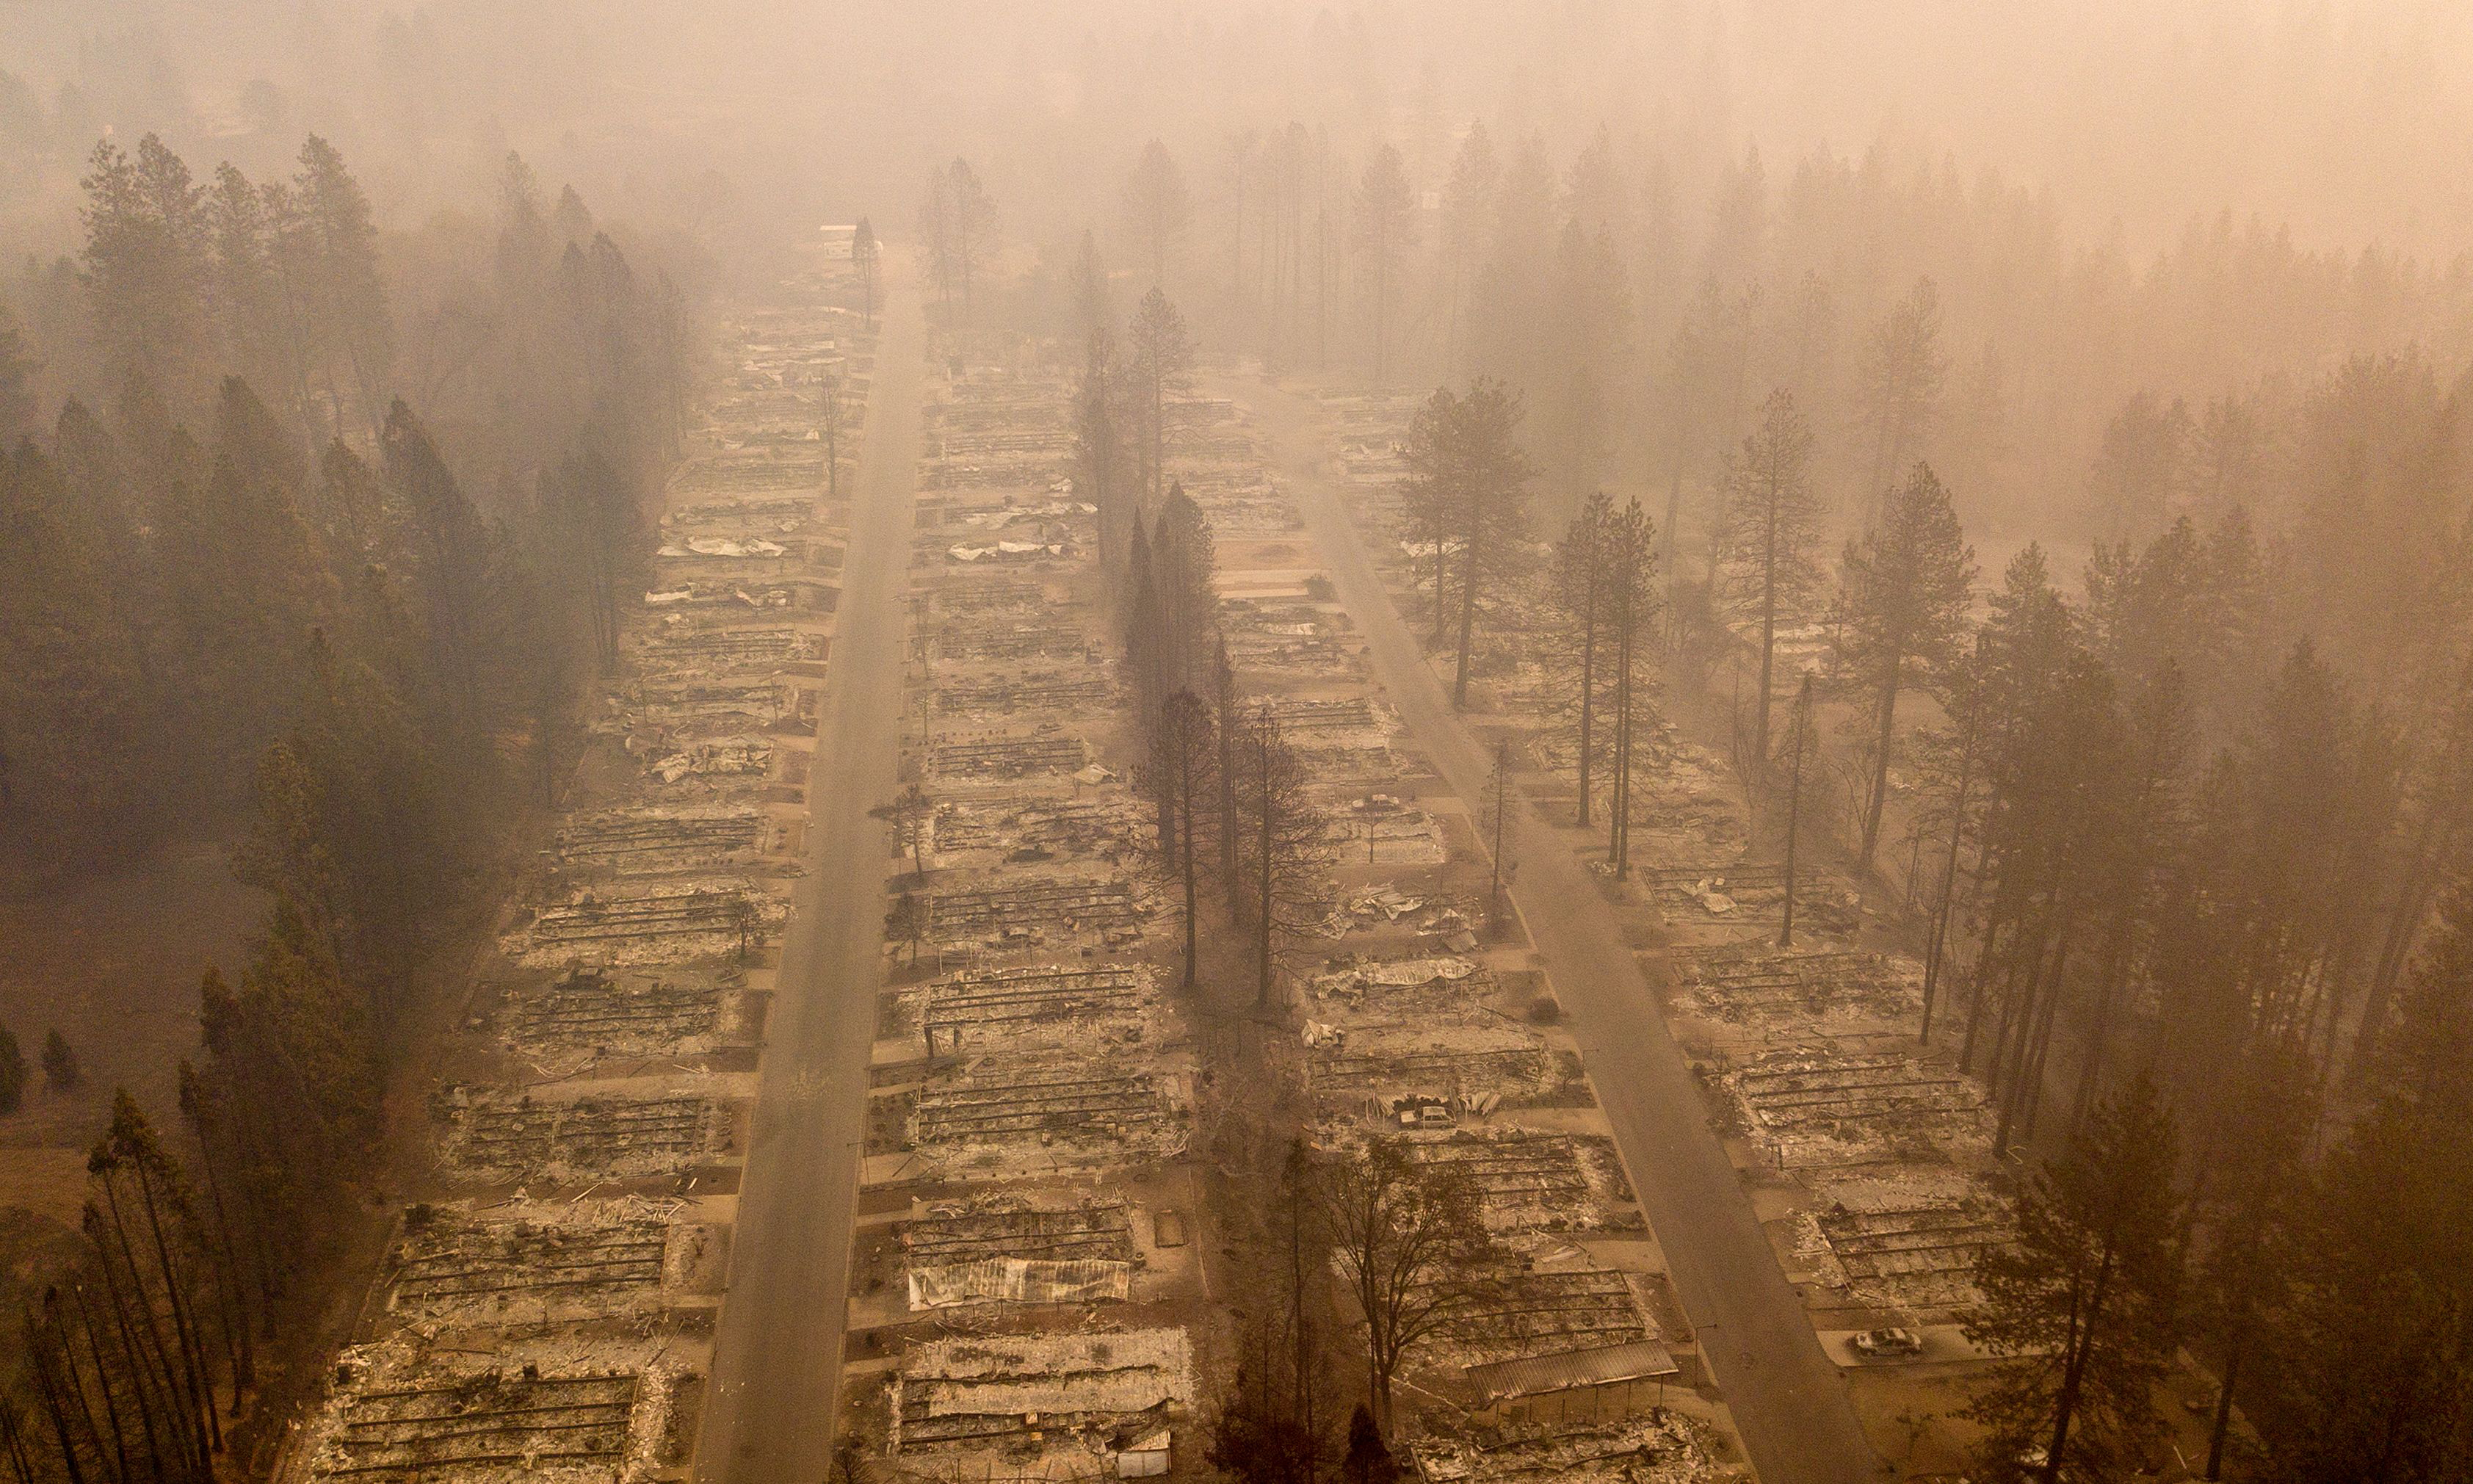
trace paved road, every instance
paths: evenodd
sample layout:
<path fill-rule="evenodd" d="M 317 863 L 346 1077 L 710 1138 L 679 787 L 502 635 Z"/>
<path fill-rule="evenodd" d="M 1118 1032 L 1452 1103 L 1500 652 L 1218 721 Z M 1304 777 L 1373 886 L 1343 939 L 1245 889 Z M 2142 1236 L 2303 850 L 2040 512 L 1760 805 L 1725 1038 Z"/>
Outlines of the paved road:
<path fill-rule="evenodd" d="M 696 1474 L 709 1484 L 821 1484 L 828 1472 L 846 1315 L 846 1297 L 870 1050 L 875 1036 L 888 838 L 868 811 L 892 798 L 898 766 L 902 643 L 901 587 L 905 580 L 920 443 L 924 332 L 917 295 L 897 291 L 881 318 L 869 416 L 809 790 L 811 812 L 805 872 L 797 888 L 758 1074 L 758 1091 Z"/>
<path fill-rule="evenodd" d="M 1837 1367 L 1828 1359 L 1780 1267 L 1707 1115 L 1684 1058 L 1666 1027 L 1661 1005 L 1591 873 L 1563 838 L 1524 811 L 1516 818 L 1512 852 L 1520 867 L 1513 898 L 1550 971 L 1685 1308 L 1765 1484 L 1853 1484 L 1875 1477 L 1877 1466 Z M 1230 391 L 1256 408 L 1341 601 L 1358 623 L 1375 670 L 1405 725 L 1462 800 L 1480 799 L 1491 768 L 1491 758 L 1450 706 L 1447 692 L 1391 603 L 1366 549 L 1346 517 L 1329 464 L 1319 409 L 1306 399 L 1253 382 Z"/>

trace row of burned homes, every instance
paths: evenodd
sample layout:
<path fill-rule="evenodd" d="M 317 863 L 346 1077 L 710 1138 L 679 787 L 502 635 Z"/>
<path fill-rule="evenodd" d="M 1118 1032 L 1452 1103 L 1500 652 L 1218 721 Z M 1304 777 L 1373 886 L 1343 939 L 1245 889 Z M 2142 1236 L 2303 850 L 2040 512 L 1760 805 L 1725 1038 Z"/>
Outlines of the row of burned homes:
<path fill-rule="evenodd" d="M 871 334 L 842 303 L 848 285 L 817 274 L 727 317 L 701 425 L 668 484 L 640 588 L 624 593 L 623 658 L 571 777 L 562 779 L 556 823 L 492 949 L 479 957 L 430 1108 L 432 1157 L 325 1399 L 294 1448 L 295 1472 L 314 1480 L 627 1481 L 677 1474 L 690 1458 L 727 1263 L 756 1057 L 803 834 L 820 686 L 829 662 L 846 513 L 829 501 L 826 447 L 853 462 L 872 367 Z"/>

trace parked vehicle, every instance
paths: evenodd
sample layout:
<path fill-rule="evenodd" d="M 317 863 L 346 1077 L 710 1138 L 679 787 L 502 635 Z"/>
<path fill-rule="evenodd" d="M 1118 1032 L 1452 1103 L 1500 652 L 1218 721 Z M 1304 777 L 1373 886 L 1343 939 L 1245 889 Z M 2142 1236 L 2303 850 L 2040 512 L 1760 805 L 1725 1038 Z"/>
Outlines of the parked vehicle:
<path fill-rule="evenodd" d="M 1866 1358 L 1890 1358 L 1917 1354 L 1923 1348 L 1923 1340 L 1914 1331 L 1902 1328 L 1884 1328 L 1859 1332 L 1852 1340 L 1852 1347 L 1857 1353 Z"/>

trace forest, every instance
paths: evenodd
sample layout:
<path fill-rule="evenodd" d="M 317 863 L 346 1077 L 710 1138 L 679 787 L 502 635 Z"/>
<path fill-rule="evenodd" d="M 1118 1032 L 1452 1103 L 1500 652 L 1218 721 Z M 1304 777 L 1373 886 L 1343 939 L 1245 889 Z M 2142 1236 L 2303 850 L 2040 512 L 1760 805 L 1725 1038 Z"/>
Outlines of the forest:
<path fill-rule="evenodd" d="M 106 139 L 86 160 L 80 251 L 28 271 L 0 344 L 11 448 L 0 470 L 0 823 L 12 885 L 110 869 L 187 834 L 230 840 L 232 871 L 270 903 L 245 963 L 207 970 L 197 990 L 198 1050 L 178 1065 L 180 1129 L 157 1128 L 124 1091 L 93 1151 L 94 1191 L 68 1271 L 13 1315 L 8 1450 L 16 1469 L 103 1467 L 112 1479 L 212 1478 L 225 1467 L 226 1431 L 268 1424 L 240 1403 L 267 1390 L 254 1352 L 324 1300 L 336 1246 L 384 1131 L 376 1113 L 390 1068 L 411 1041 L 434 958 L 502 868 L 505 812 L 554 788 L 578 748 L 591 688 L 616 660 L 615 607 L 643 569 L 647 489 L 675 455 L 694 307 L 658 257 L 636 265 L 570 188 L 552 201 L 520 157 L 507 156 L 487 233 L 454 223 L 425 241 L 384 240 L 370 198 L 334 147 L 309 135 L 293 175 L 252 180 L 226 162 L 206 180 L 152 133 L 128 151 Z M 0 1106 L 30 1095 L 13 1024 L 0 1027 Z M 45 1069 L 53 1085 L 78 1081 L 74 1055 L 54 1030 Z"/>
<path fill-rule="evenodd" d="M 760 765 L 804 842 L 762 909 L 734 897 L 728 983 L 797 1028 L 830 980 L 809 923 L 863 921 L 885 999 L 877 1028 L 681 1052 L 754 1127 L 821 1085 L 850 1090 L 849 1185 L 920 1233 L 1065 1197 L 990 1193 L 1033 1161 L 1088 1214 L 1183 1171 L 1212 1249 L 1107 1276 L 1190 1332 L 1173 1472 L 1275 1484 L 1508 1477 L 1505 1448 L 1567 1448 L 1530 1472 L 1605 1479 L 1567 1415 L 1504 1412 L 1503 1365 L 1478 1333 L 1574 1306 L 1623 1219 L 1680 1255 L 1603 1330 L 1684 1356 L 1656 1449 L 1780 1480 L 1861 1476 L 2441 1481 L 2473 1475 L 2473 209 L 2409 182 L 2473 112 L 2456 79 L 2473 37 L 2438 6 L 2091 8 L 2076 21 L 1787 16 L 1759 6 L 1231 10 L 1097 1 L 904 16 L 669 15 L 527 75 L 573 6 L 268 22 L 268 40 L 172 66 L 191 16 L 24 35 L 46 60 L 0 77 L 0 153 L 33 183 L 0 228 L 0 891 L 27 904 L 205 842 L 263 906 L 240 958 L 198 973 L 172 1110 L 99 1086 L 41 1011 L 0 1011 L 0 1117 L 81 1096 L 84 1195 L 36 1281 L 1 1284 L 0 1436 L 16 1484 L 248 1477 L 322 1391 L 291 1330 L 370 1278 L 369 1222 L 434 1205 L 389 1186 L 440 1113 L 423 1047 L 485 1025 L 463 988 L 495 931 L 546 921 L 580 789 L 648 761 L 619 717 L 649 631 L 744 640 L 792 576 L 829 590 L 830 638 L 764 671 L 812 758 Z M 1692 1270 L 1741 1232 L 1793 1292 L 1797 1360 L 1855 1380 L 1871 1459 L 1798 1461 Z M 919 1258 L 850 1283 L 852 1355 L 891 1353 L 894 1381 L 852 1380 L 832 1478 L 959 1479 L 902 1451 L 908 1396 L 968 1385 Z M 1093 1044 L 1173 1089 L 1175 1146 L 1112 1103 L 1104 1160 L 1074 1107 L 977 1166 L 931 1137 L 1086 1067 Z M 967 1052 L 952 1001 L 1120 969 L 1142 1011 L 1042 1008 Z M 1930 1218 L 1901 1252 L 1941 1288 L 1844 1279 L 1863 1172 Z M 1621 1199 L 1556 1165 L 1543 1215 L 1467 1172 L 1547 1135 L 1605 1145 Z M 814 508 L 731 535 L 746 572 L 697 587 L 671 516 Z M 1735 1236 L 1672 1229 L 1686 1139 L 1744 1210 Z M 1816 1132 L 1782 1099 L 1838 1096 L 1847 1066 L 1891 1091 Z M 1800 984 L 1800 1020 L 1718 1001 L 1765 973 Z M 1911 1342 L 1934 1366 L 1895 1399 L 1864 1346 Z M 1140 1406 L 1048 1406 L 1126 1450 Z M 838 733 L 834 696 L 878 679 L 900 703 Z M 1501 1099 L 1484 1078 L 1563 1058 L 1568 1083 Z M 1424 1019 L 1484 1050 L 1365 1051 Z M 711 1375 L 729 1377 L 733 1329 L 780 1292 L 718 1307 Z M 1434 860 L 1374 869 L 1390 827 L 1431 831 Z M 1861 967 L 1883 983 L 1858 1034 L 1833 1000 Z M 1669 1061 L 1693 1118 L 1638 1112 Z M 900 759 L 887 779 L 837 761 L 858 736 Z M 1045 1335 L 1001 1304 L 958 1333 Z M 825 839 L 836 799 L 889 838 Z M 1600 937 L 1631 978 L 1574 984 Z M 756 1196 L 790 1178 L 735 1146 Z M 1579 882 L 1604 924 L 1544 899 Z"/>

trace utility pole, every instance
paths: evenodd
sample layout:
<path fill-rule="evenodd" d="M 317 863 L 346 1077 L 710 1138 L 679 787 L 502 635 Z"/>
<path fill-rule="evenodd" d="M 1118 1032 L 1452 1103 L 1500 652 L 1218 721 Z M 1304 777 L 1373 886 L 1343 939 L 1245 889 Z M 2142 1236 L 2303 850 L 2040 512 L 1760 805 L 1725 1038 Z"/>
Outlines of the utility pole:
<path fill-rule="evenodd" d="M 1778 942 L 1780 947 L 1790 947 L 1792 944 L 1796 881 L 1796 853 L 1801 782 L 1805 738 L 1808 728 L 1812 696 L 1812 676 L 1808 670 L 1801 681 L 1793 726 L 1794 743 L 1785 859 L 1782 929 Z"/>
<path fill-rule="evenodd" d="M 1490 895 L 1490 915 L 1499 922 L 1501 913 L 1501 887 L 1503 878 L 1505 816 L 1507 812 L 1507 795 L 1511 770 L 1509 738 L 1498 738 L 1492 779 L 1494 820 Z"/>

